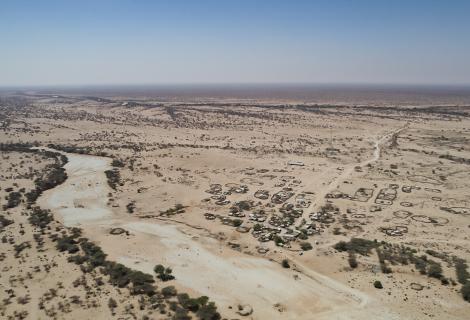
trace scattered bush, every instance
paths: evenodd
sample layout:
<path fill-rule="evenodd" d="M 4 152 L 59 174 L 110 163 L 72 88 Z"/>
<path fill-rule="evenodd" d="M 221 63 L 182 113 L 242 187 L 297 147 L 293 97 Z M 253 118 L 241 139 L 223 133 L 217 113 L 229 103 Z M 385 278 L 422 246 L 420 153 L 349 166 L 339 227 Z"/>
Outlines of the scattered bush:
<path fill-rule="evenodd" d="M 165 269 L 165 267 L 163 265 L 159 264 L 160 265 L 156 265 L 154 268 L 154 272 L 158 274 L 164 273 Z"/>
<path fill-rule="evenodd" d="M 3 228 L 14 223 L 14 221 L 12 220 L 10 220 L 6 218 L 2 215 L 0 215 L 0 232 L 3 231 Z"/>
<path fill-rule="evenodd" d="M 51 212 L 48 210 L 41 209 L 40 207 L 33 207 L 29 218 L 28 219 L 31 224 L 42 229 L 46 227 L 49 223 L 53 221 L 53 217 Z"/>
<path fill-rule="evenodd" d="M 457 258 L 454 259 L 456 272 L 458 282 L 464 285 L 465 284 L 469 281 L 470 277 L 470 275 L 468 271 L 467 270 L 468 266 L 465 261 L 465 260 Z"/>
<path fill-rule="evenodd" d="M 155 282 L 152 276 L 148 274 L 146 274 L 140 271 L 134 271 L 130 273 L 130 280 L 132 284 L 131 294 L 144 294 L 150 296 L 154 295 L 156 293 L 155 288 L 152 284 Z"/>
<path fill-rule="evenodd" d="M 352 238 L 350 242 L 341 241 L 336 244 L 335 244 L 334 248 L 337 250 L 342 252 L 346 251 L 350 251 L 366 256 L 370 254 L 371 250 L 378 247 L 379 243 L 374 241 L 358 238 Z"/>
<path fill-rule="evenodd" d="M 109 298 L 108 302 L 108 306 L 112 313 L 113 314 L 114 314 L 114 310 L 117 306 L 117 302 L 113 298 Z"/>
<path fill-rule="evenodd" d="M 163 216 L 171 216 L 176 214 L 180 214 L 185 212 L 185 207 L 181 204 L 177 204 L 172 208 L 170 208 L 164 211 L 160 212 L 160 215 Z"/>
<path fill-rule="evenodd" d="M 177 296 L 178 301 L 184 310 L 190 311 L 196 313 L 199 319 L 204 320 L 217 320 L 221 319 L 220 315 L 217 311 L 216 305 L 212 302 L 209 302 L 209 298 L 205 296 L 202 296 L 198 298 L 191 298 L 185 293 L 179 294 Z M 185 313 L 179 312 L 183 315 Z"/>
<path fill-rule="evenodd" d="M 440 264 L 436 262 L 430 262 L 427 272 L 427 274 L 430 278 L 431 277 L 438 279 L 442 279 L 443 275 L 442 274 L 442 268 Z"/>
<path fill-rule="evenodd" d="M 105 174 L 107 178 L 108 185 L 114 190 L 116 190 L 117 186 L 120 185 L 121 185 L 121 179 L 120 174 L 118 169 L 114 169 L 110 170 L 106 170 L 105 173 Z"/>
<path fill-rule="evenodd" d="M 461 292 L 464 300 L 470 302 L 470 282 L 468 282 L 464 284 L 461 289 Z"/>
<path fill-rule="evenodd" d="M 438 258 L 445 261 L 448 260 L 448 256 L 444 253 L 441 253 L 434 250 L 429 249 L 425 251 L 426 253 L 427 254 L 433 257 Z"/>
<path fill-rule="evenodd" d="M 312 245 L 308 242 L 302 242 L 301 241 L 300 246 L 303 251 L 307 251 L 313 249 Z"/>
<path fill-rule="evenodd" d="M 288 259 L 283 259 L 281 263 L 282 267 L 285 268 L 290 268 L 290 265 Z"/>
<path fill-rule="evenodd" d="M 14 245 L 15 257 L 19 257 L 19 254 L 24 250 L 28 248 L 31 248 L 31 245 L 29 241 L 25 241 L 20 244 L 16 245 Z"/>
<path fill-rule="evenodd" d="M 168 287 L 164 287 L 161 292 L 162 292 L 163 296 L 167 298 L 170 297 L 176 296 L 177 295 L 177 291 L 174 286 L 166 286 Z"/>
<path fill-rule="evenodd" d="M 217 320 L 221 319 L 221 315 L 217 312 L 217 308 L 214 302 L 210 302 L 200 306 L 196 314 L 201 320 Z"/>
<path fill-rule="evenodd" d="M 135 202 L 131 202 L 127 204 L 126 207 L 128 213 L 130 214 L 134 213 L 135 207 Z"/>
<path fill-rule="evenodd" d="M 350 266 L 350 267 L 354 269 L 358 267 L 358 263 L 356 258 L 356 254 L 352 251 L 349 251 L 348 262 Z"/>
<path fill-rule="evenodd" d="M 373 282 L 375 283 L 373 284 L 375 288 L 379 289 L 383 289 L 383 285 L 382 285 L 381 281 L 377 280 Z"/>
<path fill-rule="evenodd" d="M 10 192 L 6 198 L 7 199 L 7 203 L 4 207 L 4 210 L 17 207 L 21 202 L 21 200 L 22 196 L 20 192 Z"/>
<path fill-rule="evenodd" d="M 175 279 L 175 278 L 172 274 L 172 269 L 168 267 L 166 268 L 162 265 L 156 265 L 154 268 L 154 272 L 157 273 L 157 278 L 165 282 L 168 281 Z"/>
<path fill-rule="evenodd" d="M 274 243 L 278 246 L 282 246 L 286 243 L 285 242 L 280 236 L 276 235 L 274 235 L 273 239 Z"/>
<path fill-rule="evenodd" d="M 422 256 L 422 257 L 415 258 L 415 259 L 414 263 L 417 270 L 422 274 L 426 274 L 427 261 L 427 257 L 426 256 Z"/>
<path fill-rule="evenodd" d="M 178 306 L 175 306 L 174 312 L 175 312 L 172 318 L 172 320 L 190 320 L 193 318 L 189 315 L 188 310 L 186 310 Z"/>
<path fill-rule="evenodd" d="M 242 225 L 243 221 L 243 220 L 236 218 L 238 219 L 234 219 L 232 220 L 232 224 L 234 227 L 238 227 Z"/>
<path fill-rule="evenodd" d="M 130 288 L 132 294 L 145 294 L 150 296 L 155 294 L 155 288 L 152 284 L 155 282 L 152 276 L 139 271 L 135 271 L 121 264 L 113 262 L 106 262 L 105 267 L 105 271 L 110 277 L 110 283 L 116 286 L 121 287 L 125 287 L 130 284 L 133 286 Z"/>
<path fill-rule="evenodd" d="M 106 260 L 106 255 L 99 246 L 95 245 L 95 244 L 88 241 L 82 241 L 81 243 L 81 247 L 84 252 L 85 252 L 85 256 L 92 267 L 102 266 L 105 264 Z"/>
<path fill-rule="evenodd" d="M 114 167 L 124 167 L 125 165 L 123 161 L 119 159 L 113 159 L 111 165 Z"/>
<path fill-rule="evenodd" d="M 199 308 L 199 300 L 194 298 L 190 298 L 188 294 L 184 293 L 180 294 L 178 294 L 177 297 L 178 301 L 184 309 L 189 310 L 193 312 L 196 312 Z M 203 303 L 206 303 L 208 299 L 209 298 L 205 297 L 205 302 Z"/>
<path fill-rule="evenodd" d="M 78 243 L 73 237 L 67 236 L 63 236 L 63 237 L 58 239 L 56 244 L 56 248 L 61 252 L 67 251 L 68 252 L 72 254 L 78 252 L 79 248 L 77 244 Z"/>

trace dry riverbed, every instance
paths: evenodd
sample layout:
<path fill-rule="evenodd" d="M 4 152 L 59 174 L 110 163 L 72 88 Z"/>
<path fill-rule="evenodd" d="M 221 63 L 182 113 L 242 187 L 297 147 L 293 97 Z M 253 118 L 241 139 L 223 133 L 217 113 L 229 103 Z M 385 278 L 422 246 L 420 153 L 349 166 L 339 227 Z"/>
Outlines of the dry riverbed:
<path fill-rule="evenodd" d="M 69 160 L 65 167 L 68 177 L 65 183 L 45 193 L 38 203 L 58 214 L 66 226 L 80 226 L 86 235 L 98 242 L 108 255 L 124 265 L 149 273 L 153 273 L 153 267 L 159 263 L 172 267 L 179 286 L 209 297 L 215 301 L 221 309 L 229 313 L 235 306 L 248 304 L 254 308 L 254 319 L 311 319 L 312 314 L 321 319 L 322 315 L 329 319 L 355 318 L 359 319 L 366 313 L 370 315 L 371 309 L 367 307 L 371 299 L 365 294 L 350 288 L 334 280 L 318 274 L 312 270 L 306 270 L 305 274 L 283 269 L 277 263 L 261 258 L 246 255 L 226 248 L 219 241 L 195 232 L 195 230 L 162 222 L 142 222 L 133 218 L 113 215 L 112 210 L 107 206 L 109 189 L 104 172 L 110 168 L 110 158 L 64 153 Z M 131 239 L 109 236 L 110 227 L 120 227 L 130 232 Z M 391 319 L 390 314 L 374 311 L 376 318 Z"/>

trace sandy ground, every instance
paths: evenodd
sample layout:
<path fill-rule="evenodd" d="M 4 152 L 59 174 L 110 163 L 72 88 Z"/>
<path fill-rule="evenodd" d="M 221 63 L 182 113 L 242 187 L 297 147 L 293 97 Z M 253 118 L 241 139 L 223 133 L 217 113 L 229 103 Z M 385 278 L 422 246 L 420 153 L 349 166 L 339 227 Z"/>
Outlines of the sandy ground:
<path fill-rule="evenodd" d="M 383 144 L 387 143 L 390 138 L 393 134 L 397 134 L 402 131 L 403 131 L 406 126 L 404 126 L 382 135 L 374 138 L 373 143 L 373 149 L 372 156 L 359 163 L 354 163 L 347 166 L 341 168 L 341 173 L 332 179 L 326 186 L 321 186 L 320 191 L 316 195 L 316 200 L 313 205 L 312 211 L 314 211 L 324 204 L 324 200 L 326 195 L 337 188 L 340 183 L 348 179 L 351 175 L 356 167 L 364 167 L 379 160 L 380 159 L 381 151 Z"/>
<path fill-rule="evenodd" d="M 470 122 L 461 109 L 438 107 L 417 113 L 416 109 L 386 109 L 321 106 L 267 106 L 261 102 L 245 105 L 239 102 L 229 106 L 212 101 L 153 104 L 124 107 L 122 100 L 103 102 L 81 97 L 55 99 L 39 96 L 37 104 L 18 114 L 6 113 L 10 120 L 1 141 L 38 141 L 44 146 L 49 143 L 86 148 L 92 153 L 105 152 L 124 163 L 119 169 L 122 185 L 113 190 L 108 186 L 103 171 L 110 169 L 111 158 L 70 153 L 66 168 L 69 178 L 65 183 L 45 193 L 38 203 L 57 212 L 56 218 L 68 226 L 81 226 L 85 236 L 99 244 L 111 259 L 150 273 L 155 265 L 160 263 L 173 269 L 176 279 L 167 283 L 194 295 L 207 295 L 217 303 L 226 318 L 239 318 L 235 311 L 238 304 L 249 304 L 254 308 L 253 319 L 424 319 L 466 319 L 468 304 L 460 297 L 460 284 L 443 286 L 439 280 L 421 275 L 410 265 L 391 265 L 393 274 L 381 273 L 377 255 L 358 256 L 359 268 L 349 269 L 347 253 L 336 252 L 332 246 L 339 241 L 359 237 L 410 246 L 423 255 L 430 249 L 470 260 L 470 251 L 466 245 L 470 239 L 468 213 L 470 198 L 468 194 L 470 171 L 464 159 L 470 159 Z M 312 201 L 292 227 L 303 225 L 302 218 L 315 224 L 319 231 L 305 240 L 314 246 L 311 251 L 301 251 L 298 239 L 283 247 L 276 246 L 272 241 L 262 242 L 251 233 L 256 223 L 242 216 L 242 226 L 252 229 L 245 233 L 222 220 L 231 218 L 229 208 L 238 201 L 253 201 L 253 207 L 247 214 L 260 209 L 265 210 L 267 219 L 263 224 L 269 226 L 270 217 L 279 216 L 282 204 L 273 204 L 270 197 L 286 186 L 295 194 L 287 202 L 293 204 L 297 195 L 304 194 Z M 249 190 L 245 193 L 227 193 L 228 204 L 217 205 L 208 190 L 211 184 L 220 184 L 225 193 L 233 185 L 245 184 Z M 311 214 L 317 212 L 327 202 L 338 208 L 333 222 L 324 223 L 311 220 Z M 387 204 L 376 204 L 376 196 L 391 185 L 396 187 L 396 197 Z M 455 270 L 451 263 L 427 255 L 441 263 L 445 277 L 455 280 Z M 359 188 L 368 188 L 374 195 L 362 201 L 351 199 Z M 161 214 L 178 203 L 185 205 L 185 212 L 169 216 Z M 385 235 L 383 228 L 406 227 L 407 232 L 398 236 Z M 269 191 L 269 199 L 257 199 L 254 195 L 260 188 Z M 109 230 L 122 226 L 130 235 L 110 235 Z M 330 192 L 341 192 L 352 197 L 325 199 Z M 289 260 L 291 268 L 285 269 L 279 264 L 284 258 Z M 379 290 L 372 285 L 378 279 L 385 285 Z M 304 166 L 290 166 L 288 161 L 301 161 Z M 451 213 L 440 208 L 460 208 L 458 213 Z M 218 215 L 216 220 L 205 219 L 207 213 Z M 413 283 L 422 286 L 422 290 L 412 289 Z M 136 208 L 132 213 L 127 209 L 130 203 Z M 390 143 L 395 132 L 396 146 Z M 269 251 L 260 254 L 259 247 Z M 411 186 L 412 192 L 402 191 Z"/>
<path fill-rule="evenodd" d="M 113 217 L 111 211 L 107 206 L 109 188 L 103 171 L 109 168 L 110 159 L 101 157 L 62 153 L 68 157 L 69 161 L 65 166 L 68 178 L 65 183 L 45 193 L 39 203 L 59 214 L 66 226 L 81 226 L 87 233 L 87 228 L 96 226 L 105 227 L 121 227 L 131 232 L 135 238 L 145 238 L 145 234 L 151 236 L 151 241 L 137 240 L 138 247 L 133 248 L 128 256 L 120 248 L 125 248 L 129 251 L 127 245 L 121 247 L 115 240 L 111 243 L 101 242 L 105 251 L 117 257 L 117 261 L 125 265 L 151 274 L 154 266 L 162 261 L 171 266 L 178 278 L 179 285 L 204 295 L 212 296 L 217 305 L 229 312 L 229 306 L 249 304 L 256 310 L 256 319 L 280 319 L 284 318 L 311 319 L 313 314 L 330 319 L 360 319 L 367 314 L 375 313 L 375 319 L 392 319 L 397 318 L 385 309 L 378 311 L 376 306 L 367 308 L 371 299 L 368 295 L 348 287 L 311 269 L 304 269 L 305 274 L 295 274 L 284 270 L 276 263 L 260 258 L 234 253 L 227 257 L 218 254 L 220 246 L 217 240 L 207 238 L 201 243 L 198 234 L 192 235 L 190 230 L 182 233 L 176 226 L 163 223 L 129 222 L 122 218 Z M 148 248 L 139 248 L 147 245 L 159 254 L 148 254 Z"/>

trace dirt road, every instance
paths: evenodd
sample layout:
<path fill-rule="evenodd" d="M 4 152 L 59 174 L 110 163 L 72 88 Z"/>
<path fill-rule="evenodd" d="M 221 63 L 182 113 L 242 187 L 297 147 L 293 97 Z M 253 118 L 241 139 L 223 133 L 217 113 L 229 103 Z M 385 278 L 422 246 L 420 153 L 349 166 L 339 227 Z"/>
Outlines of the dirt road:
<path fill-rule="evenodd" d="M 362 167 L 375 162 L 380 159 L 383 144 L 387 142 L 393 135 L 399 133 L 407 127 L 406 125 L 375 139 L 374 142 L 374 150 L 371 158 L 359 163 L 351 164 L 343 168 L 340 174 L 338 175 L 330 181 L 316 193 L 316 200 L 313 204 L 310 210 L 306 211 L 303 218 L 307 219 L 309 214 L 312 212 L 316 212 L 325 202 L 325 196 L 329 193 L 336 189 L 341 182 L 347 180 L 352 174 L 357 166 Z"/>

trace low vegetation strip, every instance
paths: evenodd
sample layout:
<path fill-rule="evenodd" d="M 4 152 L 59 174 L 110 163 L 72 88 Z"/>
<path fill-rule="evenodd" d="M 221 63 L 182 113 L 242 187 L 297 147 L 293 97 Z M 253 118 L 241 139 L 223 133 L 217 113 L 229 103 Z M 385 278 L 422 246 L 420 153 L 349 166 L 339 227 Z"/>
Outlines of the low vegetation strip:
<path fill-rule="evenodd" d="M 67 158 L 63 155 L 59 153 L 46 150 L 35 149 L 36 145 L 24 143 L 11 143 L 9 144 L 0 144 L 0 151 L 13 152 L 36 153 L 41 153 L 46 157 L 54 160 L 54 163 L 47 165 L 41 176 L 34 180 L 35 188 L 24 194 L 29 207 L 34 203 L 44 191 L 51 189 L 67 180 L 67 175 L 63 167 L 67 162 Z M 8 197 L 8 202 L 4 209 L 14 208 L 21 203 L 22 196 L 20 192 L 15 192 L 11 191 Z M 25 190 L 19 190 L 24 193 Z"/>
<path fill-rule="evenodd" d="M 368 256 L 375 250 L 383 273 L 393 273 L 392 269 L 389 265 L 414 265 L 417 271 L 423 275 L 440 280 L 443 285 L 447 285 L 451 283 L 456 286 L 457 282 L 451 278 L 446 278 L 443 273 L 443 269 L 440 263 L 429 258 L 429 256 L 437 258 L 449 264 L 454 264 L 458 282 L 462 284 L 461 292 L 464 299 L 470 302 L 470 275 L 467 270 L 468 266 L 465 260 L 456 257 L 449 259 L 448 255 L 431 250 L 427 250 L 425 254 L 418 255 L 418 250 L 403 245 L 391 244 L 384 241 L 370 240 L 359 238 L 353 238 L 349 241 L 340 241 L 333 246 L 338 252 L 348 252 L 349 256 L 348 261 L 351 268 L 357 268 L 358 264 L 356 257 L 357 255 Z"/>

